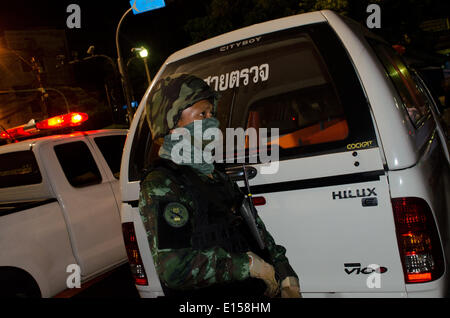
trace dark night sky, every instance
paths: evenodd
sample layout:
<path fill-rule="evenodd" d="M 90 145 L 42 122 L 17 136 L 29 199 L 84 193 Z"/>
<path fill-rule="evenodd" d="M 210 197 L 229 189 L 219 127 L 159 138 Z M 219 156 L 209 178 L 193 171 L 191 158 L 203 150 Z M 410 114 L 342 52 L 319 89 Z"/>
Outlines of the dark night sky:
<path fill-rule="evenodd" d="M 115 43 L 115 34 L 118 23 L 123 14 L 131 7 L 128 0 L 3 0 L 0 7 L 0 37 L 7 30 L 46 29 L 61 29 L 65 30 L 70 53 L 66 60 L 73 60 L 73 56 L 70 52 L 77 52 L 80 59 L 87 56 L 86 52 L 89 46 L 94 45 L 96 54 L 104 54 L 116 59 L 117 55 Z M 130 48 L 143 46 L 149 49 L 150 54 L 148 60 L 151 75 L 154 76 L 166 58 L 174 52 L 191 44 L 192 40 L 188 33 L 183 30 L 186 22 L 196 17 L 201 17 L 207 15 L 207 5 L 211 0 L 165 0 L 167 7 L 138 15 L 129 14 L 122 25 L 120 41 L 122 55 L 125 62 L 133 55 Z M 428 19 L 442 17 L 448 12 L 449 0 L 410 0 L 409 4 L 417 2 L 417 7 L 404 9 L 402 0 L 388 0 L 390 10 L 383 12 L 383 30 L 394 33 L 398 28 L 400 22 L 409 20 L 416 21 L 415 17 L 418 15 Z M 92 85 L 103 91 L 108 67 L 102 59 L 96 59 L 90 62 L 97 64 L 80 63 L 76 65 L 78 84 L 87 86 Z M 130 81 L 136 94 L 137 101 L 146 89 L 146 79 L 142 64 L 135 59 L 128 69 Z M 79 5 L 81 9 L 81 29 L 69 29 L 66 24 L 67 19 L 70 14 L 67 10 L 68 5 L 73 3 Z M 363 4 L 357 0 L 348 0 L 357 4 L 356 19 L 362 18 L 364 20 L 367 14 Z M 252 13 L 240 8 L 237 19 L 244 19 L 247 13 Z M 419 10 L 421 2 L 427 9 L 423 12 Z"/>
<path fill-rule="evenodd" d="M 115 40 L 115 30 L 122 15 L 130 7 L 129 0 L 9 0 L 6 4 L 3 0 L 0 9 L 0 35 L 5 30 L 21 30 L 29 28 L 47 28 L 66 29 L 70 50 L 79 52 L 80 56 L 84 56 L 87 49 L 90 45 L 95 45 L 97 53 L 116 57 Z M 121 30 L 121 41 L 123 58 L 130 57 L 130 48 L 144 45 L 151 50 L 150 63 L 152 71 L 156 71 L 159 67 L 156 63 L 161 63 L 165 58 L 176 50 L 183 48 L 191 43 L 190 37 L 182 28 L 190 18 L 205 15 L 207 0 L 165 0 L 167 7 L 135 16 L 131 14 L 126 19 Z M 75 3 L 81 6 L 81 29 L 67 29 L 66 20 L 69 15 L 65 10 L 70 3 Z M 395 12 L 388 12 L 386 16 L 395 21 L 395 15 L 402 14 L 407 16 L 409 11 L 401 10 L 400 0 L 393 0 L 389 3 L 397 3 Z M 440 0 L 433 0 L 434 3 L 440 3 Z"/>
<path fill-rule="evenodd" d="M 71 51 L 78 51 L 81 57 L 85 55 L 87 48 L 91 45 L 95 45 L 97 54 L 105 54 L 115 58 L 117 56 L 115 45 L 115 33 L 117 25 L 122 15 L 130 7 L 129 0 L 104 1 L 106 0 L 12 0 L 0 7 L 0 35 L 6 30 L 22 30 L 30 28 L 44 28 L 65 29 L 68 39 L 69 46 Z M 131 55 L 130 48 L 143 45 L 152 50 L 150 59 L 161 62 L 174 51 L 190 44 L 190 38 L 183 30 L 183 26 L 187 19 L 204 10 L 201 0 L 166 0 L 166 7 L 161 9 L 137 15 L 130 14 L 124 21 L 121 28 L 121 38 L 122 54 L 126 57 Z M 71 14 L 66 12 L 67 6 L 72 3 L 77 3 L 81 9 L 81 29 L 68 29 L 66 25 L 67 17 Z M 160 65 L 154 65 L 150 62 L 152 69 L 158 69 Z"/>
<path fill-rule="evenodd" d="M 129 0 L 13 0 L 9 0 L 6 4 L 5 0 L 0 7 L 0 37 L 4 30 L 21 30 L 29 28 L 48 28 L 65 29 L 70 50 L 78 52 L 80 57 L 86 56 L 86 50 L 91 45 L 95 45 L 97 54 L 106 54 L 116 59 L 117 55 L 115 45 L 115 33 L 118 22 L 125 11 L 130 7 Z M 121 29 L 121 50 L 124 60 L 132 55 L 130 51 L 132 47 L 146 46 L 150 51 L 149 62 L 151 71 L 153 75 L 159 68 L 162 62 L 173 52 L 189 45 L 193 41 L 183 28 L 186 22 L 193 17 L 202 16 L 206 13 L 206 4 L 209 0 L 165 0 L 167 7 L 138 15 L 132 14 L 126 18 Z M 66 25 L 67 17 L 71 14 L 66 12 L 67 6 L 73 2 L 81 6 L 81 29 L 68 29 Z M 383 17 L 388 17 L 391 21 L 395 21 L 398 14 L 411 15 L 410 10 L 404 10 L 401 6 L 402 0 L 392 0 L 394 11 L 386 13 Z M 361 9 L 360 15 L 365 16 L 365 10 Z M 441 5 L 436 7 L 438 11 L 445 7 Z M 432 3 L 441 3 L 441 0 L 433 0 Z M 428 10 L 432 9 L 428 4 Z M 389 30 L 389 25 L 385 25 Z"/>

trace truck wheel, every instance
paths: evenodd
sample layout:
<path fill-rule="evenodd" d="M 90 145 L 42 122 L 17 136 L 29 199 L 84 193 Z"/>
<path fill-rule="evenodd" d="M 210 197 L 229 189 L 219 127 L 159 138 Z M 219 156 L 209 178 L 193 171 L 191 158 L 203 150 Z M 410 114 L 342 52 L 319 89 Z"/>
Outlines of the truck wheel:
<path fill-rule="evenodd" d="M 23 270 L 11 267 L 0 267 L 0 298 L 41 298 L 41 292 L 38 285 L 31 275 L 24 271 Z"/>

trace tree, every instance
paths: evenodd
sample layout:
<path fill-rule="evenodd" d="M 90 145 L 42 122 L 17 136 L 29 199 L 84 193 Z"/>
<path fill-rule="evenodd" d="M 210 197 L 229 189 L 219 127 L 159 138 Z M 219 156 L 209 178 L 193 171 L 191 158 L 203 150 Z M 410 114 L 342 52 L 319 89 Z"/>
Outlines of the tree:
<path fill-rule="evenodd" d="M 191 43 L 195 43 L 217 35 L 250 25 L 274 19 L 301 13 L 328 9 L 349 17 L 365 25 L 368 15 L 367 8 L 369 4 L 379 4 L 381 9 L 381 29 L 371 29 L 392 43 L 400 43 L 406 45 L 419 46 L 425 49 L 430 49 L 435 45 L 438 38 L 433 34 L 424 32 L 419 27 L 422 22 L 426 20 L 446 17 L 450 11 L 450 2 L 438 0 L 308 0 L 201 0 L 206 7 L 205 13 L 190 20 L 185 24 L 184 29 L 191 37 Z M 410 38 L 410 43 L 405 42 L 404 38 Z"/>
<path fill-rule="evenodd" d="M 301 13 L 328 9 L 344 15 L 354 11 L 353 8 L 357 7 L 364 12 L 369 3 L 378 3 L 383 0 L 305 0 L 301 1 L 297 0 L 203 0 L 205 5 L 207 6 L 206 15 L 197 17 L 189 20 L 185 25 L 185 29 L 190 35 L 193 43 L 236 29 L 257 23 Z M 365 8 L 361 8 L 361 4 L 365 4 Z"/>
<path fill-rule="evenodd" d="M 185 30 L 189 33 L 192 39 L 192 44 L 211 37 L 253 24 L 262 22 L 295 14 L 299 12 L 298 0 L 210 0 L 205 2 L 207 15 L 194 18 L 188 21 L 185 26 Z"/>
<path fill-rule="evenodd" d="M 346 15 L 348 14 L 349 4 L 349 0 L 304 0 L 299 3 L 300 13 L 323 10 L 332 10 L 341 14 Z"/>

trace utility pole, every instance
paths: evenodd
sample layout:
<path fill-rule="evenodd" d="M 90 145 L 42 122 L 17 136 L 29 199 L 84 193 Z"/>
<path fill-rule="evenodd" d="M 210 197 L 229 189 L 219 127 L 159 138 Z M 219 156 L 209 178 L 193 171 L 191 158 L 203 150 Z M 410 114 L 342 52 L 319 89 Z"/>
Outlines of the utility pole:
<path fill-rule="evenodd" d="M 147 61 L 147 57 L 144 57 L 143 59 L 145 67 L 148 83 L 149 86 L 151 83 L 151 78 L 149 70 Z"/>
<path fill-rule="evenodd" d="M 79 60 L 77 57 L 74 61 L 69 61 L 68 64 L 74 64 L 82 62 L 100 58 L 104 59 L 108 62 L 111 67 L 113 71 L 113 82 L 112 86 L 114 90 L 116 82 L 119 77 L 118 68 L 113 58 L 104 54 L 95 54 L 95 48 L 92 44 L 88 49 L 86 53 L 90 55 Z M 106 77 L 105 79 L 105 91 L 109 108 L 111 111 L 111 115 L 114 123 L 115 123 L 114 114 L 114 110 L 113 105 L 111 101 L 112 92 L 110 92 L 110 86 L 106 82 Z M 113 97 L 115 100 L 114 96 Z"/>
<path fill-rule="evenodd" d="M 35 74 L 38 81 L 39 87 L 39 89 L 41 93 L 41 111 L 44 119 L 48 119 L 48 108 L 47 101 L 48 95 L 44 87 L 42 80 L 41 75 L 43 72 L 42 68 L 37 61 L 35 57 L 31 57 L 31 63 L 32 69 Z"/>

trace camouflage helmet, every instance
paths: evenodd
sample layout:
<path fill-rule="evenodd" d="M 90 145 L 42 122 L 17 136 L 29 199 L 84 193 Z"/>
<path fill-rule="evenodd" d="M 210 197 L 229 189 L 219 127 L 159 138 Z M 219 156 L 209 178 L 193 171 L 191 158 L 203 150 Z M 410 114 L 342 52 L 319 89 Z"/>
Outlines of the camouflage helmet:
<path fill-rule="evenodd" d="M 201 79 L 193 75 L 180 73 L 178 74 L 173 74 L 165 78 L 158 81 L 153 88 L 147 99 L 146 110 L 147 121 L 151 131 L 153 140 L 163 137 L 168 134 L 171 129 L 175 128 L 181 116 L 182 111 L 199 101 L 207 99 L 213 104 L 213 113 L 216 114 L 217 104 L 220 95 L 215 91 L 205 82 Z"/>

